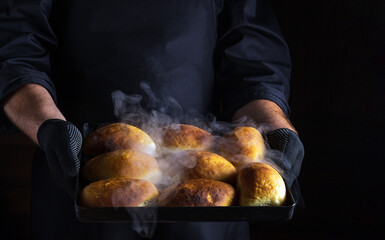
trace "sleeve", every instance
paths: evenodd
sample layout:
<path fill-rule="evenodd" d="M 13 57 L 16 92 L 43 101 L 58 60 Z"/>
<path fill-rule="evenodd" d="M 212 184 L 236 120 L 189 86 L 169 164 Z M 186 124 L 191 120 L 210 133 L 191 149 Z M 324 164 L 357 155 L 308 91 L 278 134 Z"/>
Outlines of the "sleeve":
<path fill-rule="evenodd" d="M 32 83 L 38 84 L 46 88 L 56 103 L 56 95 L 54 86 L 50 79 L 50 57 L 49 52 L 56 44 L 56 38 L 49 23 L 49 18 L 52 6 L 52 0 L 0 0 L 0 103 L 14 91 L 23 84 Z M 10 125 L 6 118 L 2 108 L 0 109 L 0 132 L 5 131 Z"/>
<path fill-rule="evenodd" d="M 289 51 L 286 43 L 282 35 L 273 11 L 268 0 L 223 0 L 222 9 L 217 17 L 218 42 L 214 57 L 215 77 L 216 86 L 220 99 L 223 117 L 230 120 L 234 112 L 251 101 L 258 99 L 266 99 L 275 102 L 288 116 L 290 111 L 288 104 L 290 79 L 291 63 Z"/>

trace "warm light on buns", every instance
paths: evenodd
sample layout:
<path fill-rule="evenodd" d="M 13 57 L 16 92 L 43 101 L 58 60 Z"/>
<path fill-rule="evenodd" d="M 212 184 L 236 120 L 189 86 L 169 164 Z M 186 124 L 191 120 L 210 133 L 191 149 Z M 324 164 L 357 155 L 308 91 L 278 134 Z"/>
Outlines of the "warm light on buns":
<path fill-rule="evenodd" d="M 211 179 L 219 181 L 226 182 L 232 184 L 236 182 L 236 176 L 237 172 L 235 168 L 231 163 L 221 156 L 217 154 L 208 151 L 198 150 L 190 150 L 176 155 L 179 156 L 173 160 L 176 161 L 182 161 L 186 165 L 184 175 L 182 178 L 183 180 L 204 178 L 205 179 Z"/>
<path fill-rule="evenodd" d="M 176 185 L 171 186 L 165 189 L 161 194 L 158 199 L 158 206 L 188 207 L 192 207 L 219 206 L 229 206 L 233 203 L 235 192 L 234 188 L 229 184 L 214 180 L 206 179 L 193 179 L 184 183 Z"/>
<path fill-rule="evenodd" d="M 146 153 L 150 155 L 155 155 L 156 146 L 155 144 L 149 135 L 140 129 L 134 126 L 122 123 L 113 123 L 98 129 L 91 133 L 84 139 L 83 146 L 83 154 L 87 156 L 96 156 L 106 152 L 117 150 L 128 149 L 134 150 Z"/>
<path fill-rule="evenodd" d="M 265 151 L 265 147 L 264 140 L 262 136 L 256 128 L 250 127 L 235 127 L 232 131 L 220 138 L 218 145 L 218 152 L 229 161 L 237 168 L 239 168 L 247 163 L 260 161 L 264 157 Z"/>
<path fill-rule="evenodd" d="M 243 206 L 280 206 L 285 204 L 286 198 L 286 186 L 284 180 L 278 171 L 264 161 L 265 153 L 265 142 L 260 132 L 252 127 L 237 127 L 221 137 L 216 139 L 212 134 L 197 127 L 185 124 L 174 124 L 159 128 L 151 134 L 157 142 L 158 149 L 149 135 L 137 127 L 121 123 L 114 123 L 98 129 L 88 135 L 83 142 L 83 154 L 92 158 L 85 162 L 82 166 L 80 174 L 85 182 L 91 182 L 78 195 L 79 205 L 85 207 L 136 207 L 147 206 L 172 207 L 205 207 L 238 205 Z"/>
<path fill-rule="evenodd" d="M 283 179 L 279 173 L 272 167 L 267 164 L 263 163 L 250 163 L 241 169 L 238 174 L 238 178 L 237 187 L 240 192 L 240 206 L 279 206 L 285 204 L 286 192 L 286 187 Z"/>
<path fill-rule="evenodd" d="M 139 207 L 148 206 L 159 194 L 155 186 L 149 182 L 144 180 L 121 178 L 112 178 L 114 179 L 101 180 L 90 184 L 82 190 L 79 196 L 79 205 L 85 207 Z"/>
<path fill-rule="evenodd" d="M 163 134 L 162 135 L 162 145 L 169 151 L 192 150 L 207 150 L 211 148 L 214 140 L 214 138 L 210 133 L 199 128 L 191 125 L 181 124 L 174 124 L 166 126 L 162 129 Z"/>
<path fill-rule="evenodd" d="M 147 154 L 131 150 L 119 150 L 107 153 L 95 157 L 86 162 L 82 168 L 81 174 L 83 178 L 90 182 L 105 179 L 117 177 L 124 177 L 134 179 L 144 179 L 152 182 L 157 179 L 160 175 L 160 170 L 158 166 L 157 162 L 155 158 Z"/>

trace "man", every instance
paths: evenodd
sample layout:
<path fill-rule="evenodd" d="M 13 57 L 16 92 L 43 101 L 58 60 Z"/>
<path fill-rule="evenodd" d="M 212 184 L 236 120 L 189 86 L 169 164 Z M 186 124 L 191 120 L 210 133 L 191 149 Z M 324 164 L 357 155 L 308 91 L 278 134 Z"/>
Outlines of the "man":
<path fill-rule="evenodd" d="M 287 103 L 289 92 L 290 58 L 287 47 L 281 35 L 270 6 L 267 0 L 171 0 L 164 1 L 144 0 L 99 1 L 9 0 L 0 2 L 0 96 L 7 118 L 39 146 L 33 165 L 32 192 L 32 236 L 39 239 L 141 239 L 136 233 L 125 224 L 89 224 L 77 222 L 73 208 L 74 182 L 79 170 L 78 154 L 81 144 L 81 137 L 78 129 L 84 122 L 110 122 L 115 120 L 110 95 L 112 91 L 118 89 L 128 94 L 144 94 L 139 86 L 142 81 L 149 82 L 160 95 L 174 97 L 184 109 L 194 109 L 203 114 L 213 112 L 228 121 L 246 116 L 259 124 L 267 124 L 272 131 L 267 134 L 271 146 L 281 151 L 282 166 L 289 171 L 303 160 L 303 147 L 287 117 L 289 110 Z M 248 226 L 244 223 L 177 223 L 173 224 L 159 224 L 153 239 L 249 239 Z"/>

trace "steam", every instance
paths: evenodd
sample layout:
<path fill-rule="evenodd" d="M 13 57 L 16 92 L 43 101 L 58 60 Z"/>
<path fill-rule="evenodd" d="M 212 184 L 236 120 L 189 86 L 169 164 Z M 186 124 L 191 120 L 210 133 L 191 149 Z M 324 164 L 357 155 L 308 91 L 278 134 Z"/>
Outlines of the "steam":
<path fill-rule="evenodd" d="M 186 113 L 177 100 L 169 96 L 158 96 L 147 82 L 141 82 L 140 86 L 146 95 L 142 96 L 136 94 L 132 95 L 127 95 L 118 90 L 112 92 L 112 98 L 114 105 L 114 113 L 120 122 L 126 123 L 138 127 L 149 135 L 157 145 L 157 151 L 155 155 L 162 173 L 153 183 L 161 193 L 168 185 L 179 183 L 185 173 L 186 169 L 194 167 L 195 163 L 185 162 L 183 157 L 176 152 L 161 148 L 162 140 L 162 127 L 167 125 L 183 123 L 193 125 L 211 133 L 218 132 L 223 132 L 231 129 L 233 124 L 216 122 L 212 115 L 205 116 L 194 109 L 189 109 Z M 144 98 L 145 97 L 146 107 L 142 106 Z"/>
<path fill-rule="evenodd" d="M 142 96 L 137 94 L 128 95 L 118 90 L 112 92 L 112 98 L 114 106 L 114 114 L 120 122 L 126 123 L 137 127 L 146 132 L 154 141 L 157 145 L 156 157 L 163 174 L 155 183 L 160 192 L 167 186 L 179 182 L 186 169 L 193 166 L 181 162 L 184 158 L 176 154 L 168 154 L 160 148 L 162 141 L 162 127 L 167 125 L 183 123 L 193 125 L 213 134 L 217 140 L 224 134 L 229 132 L 232 129 L 239 126 L 247 126 L 256 128 L 261 133 L 272 130 L 267 125 L 257 125 L 253 120 L 243 117 L 232 123 L 217 121 L 214 115 L 204 115 L 193 109 L 183 109 L 176 99 L 170 96 L 160 96 L 153 90 L 148 82 L 141 82 L 140 86 L 146 95 Z M 288 169 L 281 160 L 280 152 L 271 149 L 267 146 L 264 158 L 259 160 L 272 166 L 290 183 L 294 181 L 299 172 L 300 164 L 289 172 L 283 169 Z M 242 155 L 232 157 L 238 159 L 241 164 L 254 161 Z"/>
<path fill-rule="evenodd" d="M 157 96 L 150 86 L 147 82 L 143 82 L 139 85 L 145 93 L 145 97 L 137 94 L 127 95 L 118 90 L 111 93 L 114 106 L 114 113 L 120 122 L 136 126 L 148 134 L 154 141 L 157 145 L 157 151 L 155 155 L 158 161 L 158 164 L 162 174 L 152 182 L 160 193 L 169 186 L 175 184 L 180 183 L 187 169 L 195 166 L 195 162 L 189 161 L 183 161 L 184 158 L 177 153 L 165 154 L 160 147 L 162 140 L 162 134 L 161 130 L 163 126 L 179 123 L 191 124 L 212 133 L 212 129 L 225 130 L 225 128 L 219 124 L 213 123 L 213 121 L 208 121 L 209 117 L 203 115 L 192 109 L 185 112 L 179 103 L 173 98 L 169 96 Z M 152 237 L 156 228 L 157 216 L 156 207 L 143 207 L 139 208 L 126 208 L 131 220 L 131 228 L 137 232 L 141 237 Z M 143 107 L 144 102 L 147 106 Z"/>
<path fill-rule="evenodd" d="M 141 236 L 141 237 L 150 238 L 154 235 L 156 228 L 157 208 L 155 207 L 141 207 L 139 208 L 126 208 L 127 212 L 130 216 L 132 221 L 131 223 L 131 227 L 133 230 L 137 232 L 137 234 Z"/>
<path fill-rule="evenodd" d="M 146 132 L 154 141 L 157 145 L 156 157 L 162 173 L 160 177 L 153 183 L 161 193 L 167 187 L 181 182 L 187 169 L 195 166 L 195 162 L 188 161 L 184 161 L 180 154 L 176 153 L 170 154 L 165 154 L 160 148 L 162 141 L 162 135 L 161 128 L 167 125 L 183 123 L 193 125 L 213 134 L 216 139 L 220 138 L 224 134 L 228 132 L 235 127 L 240 126 L 250 126 L 255 128 L 260 132 L 264 132 L 270 130 L 267 126 L 261 125 L 257 125 L 251 120 L 244 117 L 233 123 L 223 122 L 217 121 L 214 115 L 204 115 L 193 109 L 184 110 L 174 97 L 167 96 L 158 96 L 148 82 L 141 82 L 140 87 L 145 92 L 145 96 L 135 94 L 131 95 L 127 95 L 119 90 L 112 92 L 112 98 L 114 105 L 114 114 L 120 122 L 126 123 L 137 127 Z M 139 234 L 144 237 L 151 237 L 156 227 L 156 211 L 151 208 L 144 210 L 141 208 L 137 210 L 131 209 L 129 213 L 133 220 L 133 228 Z M 282 170 L 275 162 L 280 160 L 278 152 L 267 148 L 265 153 L 266 157 L 260 161 L 273 166 L 286 179 L 293 182 L 293 175 Z M 246 158 L 241 161 L 248 161 Z M 253 160 L 249 159 L 250 163 Z M 141 105 L 146 104 L 146 106 Z"/>

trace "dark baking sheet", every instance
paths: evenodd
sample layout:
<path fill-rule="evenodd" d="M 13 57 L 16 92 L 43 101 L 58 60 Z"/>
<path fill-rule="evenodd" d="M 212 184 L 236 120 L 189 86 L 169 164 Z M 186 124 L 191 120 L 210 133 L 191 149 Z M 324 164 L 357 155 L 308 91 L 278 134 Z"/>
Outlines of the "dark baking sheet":
<path fill-rule="evenodd" d="M 295 198 L 289 188 L 287 188 L 287 201 L 285 206 L 273 207 L 274 206 L 254 207 L 243 207 L 239 206 L 219 207 L 119 207 L 97 208 L 89 208 L 81 207 L 75 200 L 75 209 L 77 218 L 83 222 L 132 222 L 136 221 L 147 222 L 204 222 L 243 221 L 258 222 L 281 221 L 291 220 L 296 204 Z M 100 125 L 88 123 L 84 125 L 83 134 L 85 136 L 90 132 L 96 129 Z M 80 178 L 77 182 L 77 190 L 83 188 L 84 184 Z"/>
<path fill-rule="evenodd" d="M 288 206 L 272 207 L 243 207 L 239 206 L 221 207 L 119 207 L 115 208 L 111 207 L 107 208 L 87 208 L 81 207 L 76 204 L 75 208 L 77 217 L 81 222 L 131 222 L 139 220 L 142 222 L 218 222 L 238 221 L 259 222 L 284 221 L 289 220 L 292 218 L 295 206 L 295 202 L 289 192 L 289 198 L 290 202 Z"/>

